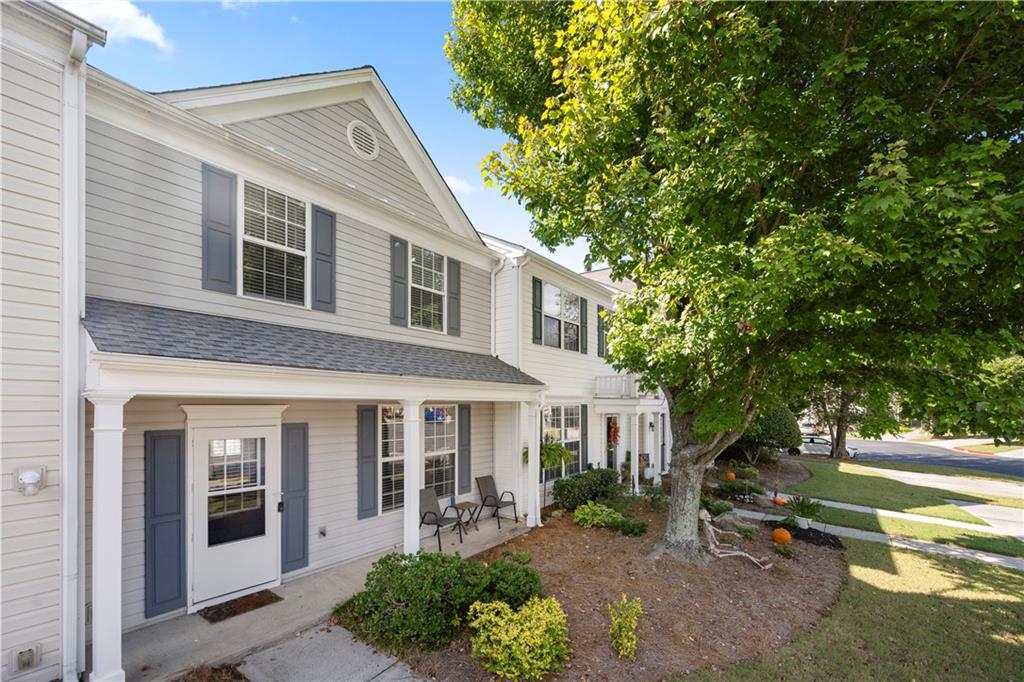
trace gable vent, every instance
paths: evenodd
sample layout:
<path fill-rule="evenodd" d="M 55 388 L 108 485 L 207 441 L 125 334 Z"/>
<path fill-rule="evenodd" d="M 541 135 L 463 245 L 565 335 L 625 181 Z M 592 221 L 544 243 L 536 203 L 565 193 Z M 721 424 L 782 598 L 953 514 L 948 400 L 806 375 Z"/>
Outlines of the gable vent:
<path fill-rule="evenodd" d="M 379 145 L 377 137 L 372 128 L 364 122 L 359 120 L 354 120 L 349 123 L 347 130 L 348 139 L 351 146 L 357 155 L 366 160 L 372 160 L 376 159 L 379 153 Z"/>

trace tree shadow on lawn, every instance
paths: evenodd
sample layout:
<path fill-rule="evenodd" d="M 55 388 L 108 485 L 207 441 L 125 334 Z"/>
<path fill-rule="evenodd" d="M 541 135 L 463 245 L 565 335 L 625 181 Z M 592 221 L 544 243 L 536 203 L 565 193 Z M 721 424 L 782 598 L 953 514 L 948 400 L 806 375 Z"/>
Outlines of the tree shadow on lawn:
<path fill-rule="evenodd" d="M 853 539 L 848 542 L 849 583 L 828 618 L 789 646 L 759 660 L 686 679 L 724 679 L 728 680 L 801 679 L 1018 679 L 1024 667 L 1024 573 L 994 566 L 911 551 Z"/>
<path fill-rule="evenodd" d="M 985 521 L 946 500 L 954 499 L 985 504 L 989 503 L 989 499 L 970 494 L 907 484 L 887 477 L 868 468 L 845 462 L 819 462 L 801 461 L 813 476 L 809 479 L 788 487 L 786 491 L 818 498 L 896 511 L 918 514 L 986 526 Z"/>

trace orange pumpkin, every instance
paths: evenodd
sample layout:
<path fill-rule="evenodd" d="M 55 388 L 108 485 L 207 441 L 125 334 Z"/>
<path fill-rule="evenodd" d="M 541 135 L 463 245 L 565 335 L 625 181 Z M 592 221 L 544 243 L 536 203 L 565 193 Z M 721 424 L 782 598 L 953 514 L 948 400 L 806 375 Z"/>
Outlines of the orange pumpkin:
<path fill-rule="evenodd" d="M 784 506 L 787 504 L 787 500 L 784 498 L 778 496 L 774 498 L 774 503 L 778 506 Z"/>
<path fill-rule="evenodd" d="M 778 544 L 787 545 L 791 544 L 792 540 L 792 537 L 789 531 L 784 528 L 776 528 L 772 533 L 771 537 L 773 541 Z"/>
<path fill-rule="evenodd" d="M 736 475 L 735 473 L 730 471 L 725 474 L 725 479 L 730 481 L 736 479 Z"/>

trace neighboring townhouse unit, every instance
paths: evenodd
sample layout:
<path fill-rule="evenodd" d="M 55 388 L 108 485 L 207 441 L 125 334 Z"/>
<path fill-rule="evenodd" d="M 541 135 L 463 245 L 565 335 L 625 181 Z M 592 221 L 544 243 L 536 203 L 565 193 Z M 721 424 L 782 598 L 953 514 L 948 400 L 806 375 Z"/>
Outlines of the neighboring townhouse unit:
<path fill-rule="evenodd" d="M 81 205 L 82 130 L 84 126 L 84 58 L 91 43 L 103 44 L 106 32 L 52 5 L 0 2 L 0 303 L 0 488 L 0 679 L 76 679 L 80 529 L 74 521 L 81 505 L 78 461 L 80 393 L 78 356 L 80 299 L 78 271 L 83 223 Z"/>
<path fill-rule="evenodd" d="M 660 394 L 640 391 L 634 376 L 616 371 L 606 360 L 605 311 L 611 311 L 622 290 L 579 274 L 532 250 L 484 233 L 484 242 L 504 259 L 494 276 L 494 309 L 495 355 L 548 385 L 542 412 L 542 432 L 545 440 L 561 442 L 576 456 L 572 464 L 544 470 L 542 479 L 547 482 L 590 468 L 615 468 L 624 471 L 626 481 L 636 490 L 642 478 L 660 479 L 660 475 L 668 470 L 671 440 L 667 404 Z"/>

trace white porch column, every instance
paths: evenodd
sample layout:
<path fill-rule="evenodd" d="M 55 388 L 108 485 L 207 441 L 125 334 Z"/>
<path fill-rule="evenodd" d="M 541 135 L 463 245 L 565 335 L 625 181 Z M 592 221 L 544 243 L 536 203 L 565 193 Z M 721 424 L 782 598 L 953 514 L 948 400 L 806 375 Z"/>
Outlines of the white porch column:
<path fill-rule="evenodd" d="M 404 476 L 403 549 L 405 553 L 416 553 L 420 548 L 420 513 L 419 503 L 424 467 L 422 449 L 422 402 L 417 400 L 405 400 L 403 404 L 403 443 L 404 449 L 403 472 Z"/>
<path fill-rule="evenodd" d="M 631 427 L 630 442 L 631 459 L 630 460 L 630 475 L 631 479 L 630 483 L 631 491 L 636 495 L 639 491 L 639 487 L 640 471 L 639 467 L 640 441 L 640 431 L 643 426 L 640 413 L 634 413 L 629 415 L 629 422 Z"/>
<path fill-rule="evenodd" d="M 132 395 L 88 393 L 84 396 L 94 405 L 93 443 L 92 548 L 92 663 L 91 682 L 123 682 L 126 676 L 122 666 L 122 585 L 123 425 L 123 407 Z"/>
<path fill-rule="evenodd" d="M 655 426 L 655 430 L 651 440 L 652 444 L 652 464 L 654 471 L 654 485 L 660 485 L 661 481 L 662 464 L 661 459 L 662 444 L 661 423 L 661 413 L 655 412 L 650 414 Z"/>
<path fill-rule="evenodd" d="M 540 479 L 541 406 L 539 402 L 527 402 L 522 404 L 527 413 L 527 428 L 526 433 L 528 457 L 526 491 L 527 489 L 527 526 L 532 527 L 538 527 L 543 525 L 541 519 L 541 507 L 539 491 Z"/>

